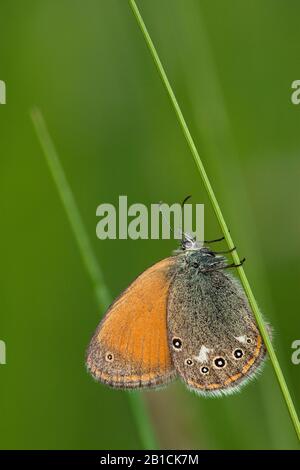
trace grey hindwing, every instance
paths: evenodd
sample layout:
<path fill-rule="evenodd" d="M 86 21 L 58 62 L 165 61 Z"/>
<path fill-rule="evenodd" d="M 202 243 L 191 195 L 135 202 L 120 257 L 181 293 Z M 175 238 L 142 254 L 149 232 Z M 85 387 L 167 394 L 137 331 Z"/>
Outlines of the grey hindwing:
<path fill-rule="evenodd" d="M 173 362 L 178 373 L 190 388 L 204 394 L 217 394 L 234 390 L 254 374 L 265 355 L 265 348 L 262 341 L 247 299 L 239 283 L 229 274 L 223 270 L 217 270 L 205 273 L 188 269 L 178 269 L 175 275 L 170 289 L 167 307 L 168 340 Z"/>

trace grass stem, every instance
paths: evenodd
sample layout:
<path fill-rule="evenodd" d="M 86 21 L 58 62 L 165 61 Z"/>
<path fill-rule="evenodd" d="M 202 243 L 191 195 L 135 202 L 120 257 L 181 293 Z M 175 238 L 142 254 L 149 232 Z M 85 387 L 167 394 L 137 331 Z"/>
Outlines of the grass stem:
<path fill-rule="evenodd" d="M 222 231 L 224 235 L 229 249 L 233 249 L 235 245 L 230 234 L 219 204 L 212 187 L 191 134 L 165 71 L 142 17 L 136 4 L 135 0 L 128 0 L 133 12 L 158 71 L 164 86 L 170 99 L 180 125 L 192 154 L 209 197 Z M 283 396 L 297 435 L 300 441 L 300 425 L 296 410 L 286 382 L 281 368 L 256 301 L 244 270 L 241 265 L 238 270 L 241 281 L 256 319 L 260 331 L 266 346 Z M 232 254 L 233 259 L 236 264 L 240 264 L 240 258 L 236 249 Z"/>
<path fill-rule="evenodd" d="M 39 109 L 33 108 L 30 113 L 34 128 L 47 162 L 68 218 L 75 238 L 77 242 L 82 259 L 88 274 L 92 282 L 97 302 L 104 312 L 111 302 L 111 296 L 107 287 L 104 281 L 104 277 L 89 239 L 88 234 L 78 208 L 72 191 L 65 174 L 55 147 L 49 133 L 44 119 Z M 135 421 L 140 440 L 144 449 L 158 449 L 157 445 L 154 430 L 147 411 L 143 395 L 139 392 L 127 392 L 128 398 Z"/>

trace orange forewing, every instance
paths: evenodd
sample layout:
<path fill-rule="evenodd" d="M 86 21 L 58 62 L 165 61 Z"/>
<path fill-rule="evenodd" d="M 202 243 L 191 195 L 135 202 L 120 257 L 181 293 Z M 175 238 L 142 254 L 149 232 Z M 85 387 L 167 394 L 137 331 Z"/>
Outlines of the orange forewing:
<path fill-rule="evenodd" d="M 168 382 L 175 374 L 168 346 L 167 329 L 167 302 L 170 279 L 168 272 L 175 258 L 170 257 L 159 262 L 144 272 L 131 284 L 111 306 L 97 329 L 88 349 L 87 364 L 88 368 L 96 379 L 114 387 L 125 388 L 150 387 Z"/>

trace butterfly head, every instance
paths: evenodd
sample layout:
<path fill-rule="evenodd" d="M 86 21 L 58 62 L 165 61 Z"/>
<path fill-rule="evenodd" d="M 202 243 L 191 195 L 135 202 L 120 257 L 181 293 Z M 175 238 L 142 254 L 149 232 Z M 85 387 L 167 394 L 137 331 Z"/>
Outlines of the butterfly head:
<path fill-rule="evenodd" d="M 195 239 L 195 238 L 187 234 L 186 233 L 184 238 L 181 242 L 180 252 L 185 254 L 185 258 L 188 265 L 191 269 L 202 270 L 210 269 L 214 269 L 224 265 L 224 263 L 226 260 L 223 256 L 219 256 L 215 253 L 208 247 L 203 246 L 203 244 Z"/>
<path fill-rule="evenodd" d="M 187 234 L 185 233 L 183 238 L 181 241 L 180 250 L 178 251 L 199 251 L 203 246 L 196 238 L 189 234 Z"/>

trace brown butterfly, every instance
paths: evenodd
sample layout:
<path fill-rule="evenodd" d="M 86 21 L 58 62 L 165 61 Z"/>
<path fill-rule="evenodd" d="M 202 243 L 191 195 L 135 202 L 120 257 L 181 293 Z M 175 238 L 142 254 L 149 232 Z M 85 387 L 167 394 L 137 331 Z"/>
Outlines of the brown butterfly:
<path fill-rule="evenodd" d="M 113 302 L 97 329 L 90 343 L 87 353 L 87 367 L 95 379 L 109 386 L 121 389 L 154 388 L 167 384 L 178 375 L 190 389 L 205 395 L 215 395 L 236 391 L 259 371 L 266 354 L 266 349 L 244 292 L 238 281 L 229 274 L 227 268 L 238 266 L 233 264 L 228 264 L 223 252 L 213 252 L 188 236 L 182 241 L 181 248 L 174 255 L 159 262 L 145 271 Z"/>

